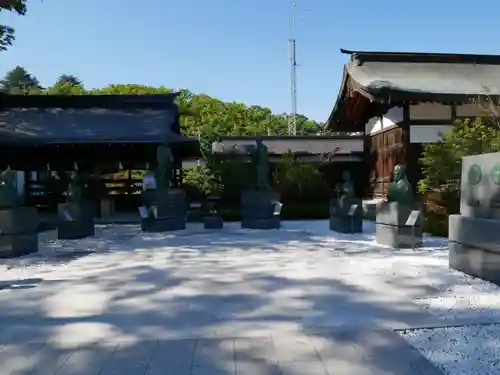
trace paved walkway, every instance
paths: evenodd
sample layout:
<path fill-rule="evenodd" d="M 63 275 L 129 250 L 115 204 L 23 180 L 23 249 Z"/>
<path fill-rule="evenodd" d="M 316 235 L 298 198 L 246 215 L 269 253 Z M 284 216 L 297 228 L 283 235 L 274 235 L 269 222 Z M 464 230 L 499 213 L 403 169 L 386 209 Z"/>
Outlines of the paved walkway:
<path fill-rule="evenodd" d="M 350 246 L 348 241 L 329 241 L 302 231 L 256 232 L 229 229 L 219 232 L 189 230 L 181 234 L 141 235 L 134 226 L 117 226 L 98 230 L 97 237 L 79 243 L 50 241 L 50 233 L 42 236 L 42 251 L 46 256 L 4 262 L 0 274 L 4 281 L 0 296 L 0 375 L 45 375 L 170 374 L 174 375 L 250 374 L 255 375 L 278 374 L 436 375 L 441 373 L 406 343 L 393 329 L 437 324 L 441 321 L 377 276 L 360 274 L 360 266 L 367 258 L 344 255 Z M 360 254 L 370 250 L 358 248 Z M 97 252 L 88 256 L 88 250 Z"/>
<path fill-rule="evenodd" d="M 271 336 L 261 338 L 191 339 L 142 341 L 137 343 L 117 342 L 99 342 L 88 344 L 75 348 L 55 348 L 47 343 L 31 343 L 13 346 L 8 345 L 0 350 L 0 374 L 117 375 L 227 375 L 231 374 L 246 375 L 380 375 L 384 374 L 413 375 L 437 375 L 441 373 L 395 333 L 390 331 L 367 331 L 361 332 L 325 333 L 304 337 L 298 339 L 294 336 Z"/>

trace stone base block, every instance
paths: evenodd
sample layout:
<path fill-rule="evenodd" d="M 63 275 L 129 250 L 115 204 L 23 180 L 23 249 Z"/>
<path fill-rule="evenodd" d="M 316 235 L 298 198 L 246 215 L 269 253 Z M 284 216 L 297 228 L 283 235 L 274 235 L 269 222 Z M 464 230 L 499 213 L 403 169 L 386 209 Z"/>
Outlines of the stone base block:
<path fill-rule="evenodd" d="M 223 227 L 223 221 L 222 217 L 218 216 L 206 216 L 208 217 L 204 217 L 204 228 L 207 229 L 222 229 Z"/>
<path fill-rule="evenodd" d="M 496 219 L 489 219 L 472 217 L 460 215 L 449 215 L 449 241 L 475 247 L 481 249 L 485 249 L 486 251 L 497 252 L 500 254 L 500 221 Z"/>
<path fill-rule="evenodd" d="M 337 198 L 331 199 L 329 209 L 331 216 L 347 216 L 353 206 L 356 206 L 356 210 L 353 213 L 354 216 L 362 217 L 363 213 L 362 200 L 358 198 L 340 197 L 342 198 Z"/>
<path fill-rule="evenodd" d="M 185 217 L 179 218 L 169 218 L 159 218 L 155 219 L 153 218 L 141 219 L 141 227 L 142 231 L 147 232 L 161 232 L 182 230 L 186 229 L 186 221 Z"/>
<path fill-rule="evenodd" d="M 492 252 L 471 246 L 458 243 L 450 242 L 449 245 L 449 266 L 454 269 L 465 273 L 494 283 L 500 286 L 500 253 Z"/>
<path fill-rule="evenodd" d="M 389 246 L 395 248 L 411 248 L 412 245 L 416 247 L 422 245 L 423 240 L 422 227 L 416 227 L 414 228 L 406 226 L 399 226 L 377 223 L 376 224 L 376 242 L 381 245 Z"/>
<path fill-rule="evenodd" d="M 12 258 L 30 254 L 38 252 L 38 233 L 31 233 L 29 234 L 13 234 L 15 235 L 4 234 L 0 235 L 0 258 Z"/>
<path fill-rule="evenodd" d="M 279 194 L 273 191 L 262 191 L 257 190 L 253 191 L 245 191 L 242 195 L 242 228 L 253 229 L 276 229 L 280 227 L 280 219 L 279 215 L 274 215 L 275 208 L 275 204 L 279 202 Z"/>
<path fill-rule="evenodd" d="M 144 232 L 158 232 L 182 230 L 186 228 L 187 214 L 188 213 L 185 195 L 184 191 L 180 189 L 172 189 L 165 191 L 156 190 L 152 191 L 148 191 L 143 194 L 143 202 L 146 204 L 156 208 L 156 216 L 150 212 L 150 217 L 141 220 L 141 227 Z"/>
<path fill-rule="evenodd" d="M 81 202 L 79 203 L 63 203 L 58 205 L 58 223 L 57 225 L 58 239 L 80 239 L 93 236 L 95 235 L 94 216 L 94 208 L 92 203 L 88 202 Z"/>
<path fill-rule="evenodd" d="M 241 227 L 247 229 L 257 229 L 262 230 L 279 229 L 281 225 L 280 224 L 280 219 L 277 215 L 272 217 L 264 218 L 257 218 L 243 219 L 242 222 Z"/>
<path fill-rule="evenodd" d="M 407 222 L 410 216 L 413 211 L 421 211 L 422 207 L 421 207 L 420 203 L 416 202 L 412 204 L 393 202 L 382 202 L 377 206 L 376 219 L 376 224 L 383 224 L 401 227 L 407 225 Z M 415 224 L 421 227 L 423 224 L 423 215 L 419 215 L 418 219 Z"/>
<path fill-rule="evenodd" d="M 362 218 L 354 216 L 353 217 L 345 216 L 330 216 L 330 230 L 342 233 L 362 233 Z"/>
<path fill-rule="evenodd" d="M 18 207 L 14 208 L 4 209 L 0 210 L 0 233 L 5 234 L 16 234 L 37 233 L 40 221 L 38 212 L 35 207 Z"/>
<path fill-rule="evenodd" d="M 473 276 L 487 280 L 500 285 L 500 221 L 493 219 L 487 219 L 458 215 L 450 215 L 449 220 L 449 263 L 450 267 Z"/>
<path fill-rule="evenodd" d="M 81 239 L 94 236 L 95 234 L 95 226 L 93 220 L 88 220 L 86 221 L 79 221 L 75 222 L 59 221 L 57 228 L 57 235 L 58 239 L 65 239 L 69 240 L 74 239 Z"/>

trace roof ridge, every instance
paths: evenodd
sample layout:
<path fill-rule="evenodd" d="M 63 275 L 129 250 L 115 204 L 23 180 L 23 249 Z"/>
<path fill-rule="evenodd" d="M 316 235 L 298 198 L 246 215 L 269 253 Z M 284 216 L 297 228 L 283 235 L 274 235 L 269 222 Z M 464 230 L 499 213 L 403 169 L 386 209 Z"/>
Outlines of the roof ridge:
<path fill-rule="evenodd" d="M 379 51 L 355 51 L 343 49 L 340 49 L 341 53 L 351 55 L 351 60 L 356 60 L 361 63 L 365 61 L 383 62 L 418 63 L 448 63 L 471 64 L 496 65 L 500 65 L 500 55 L 484 54 L 443 53 L 425 52 L 401 52 Z"/>

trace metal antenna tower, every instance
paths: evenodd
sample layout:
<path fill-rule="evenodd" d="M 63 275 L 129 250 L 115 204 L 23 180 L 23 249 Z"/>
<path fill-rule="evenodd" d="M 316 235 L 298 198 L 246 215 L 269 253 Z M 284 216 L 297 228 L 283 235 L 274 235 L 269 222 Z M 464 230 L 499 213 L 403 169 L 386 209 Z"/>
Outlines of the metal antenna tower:
<path fill-rule="evenodd" d="M 290 42 L 290 74 L 291 106 L 291 116 L 289 120 L 289 135 L 295 136 L 297 132 L 296 124 L 297 104 L 297 94 L 296 71 L 297 66 L 296 55 L 296 0 L 292 0 L 292 32 Z"/>

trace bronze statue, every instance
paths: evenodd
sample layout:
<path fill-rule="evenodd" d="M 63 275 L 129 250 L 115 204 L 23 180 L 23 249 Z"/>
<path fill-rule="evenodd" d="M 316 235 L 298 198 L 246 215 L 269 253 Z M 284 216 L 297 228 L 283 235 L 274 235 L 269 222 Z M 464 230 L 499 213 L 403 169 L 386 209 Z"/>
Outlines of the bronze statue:
<path fill-rule="evenodd" d="M 269 162 L 268 149 L 266 145 L 260 140 L 256 140 L 257 146 L 253 154 L 253 161 L 256 174 L 256 190 L 267 190 L 269 187 Z"/>
<path fill-rule="evenodd" d="M 345 198 L 354 198 L 355 194 L 354 185 L 352 181 L 350 172 L 348 171 L 344 171 L 342 176 L 344 181 L 340 187 L 339 196 Z"/>
<path fill-rule="evenodd" d="M 6 208 L 15 207 L 18 203 L 17 187 L 16 178 L 16 172 L 9 167 L 8 165 L 7 169 L 0 174 L 0 207 Z"/>
<path fill-rule="evenodd" d="M 157 162 L 157 167 L 155 172 L 156 186 L 157 189 L 169 189 L 173 173 L 172 169 L 174 160 L 171 149 L 168 144 L 164 143 L 157 148 L 157 156 L 156 154 Z"/>
<path fill-rule="evenodd" d="M 391 202 L 408 203 L 414 203 L 414 198 L 411 186 L 408 180 L 407 180 L 404 166 L 399 164 L 394 167 L 393 177 L 393 181 L 388 185 L 387 201 Z"/>
<path fill-rule="evenodd" d="M 70 182 L 68 186 L 67 195 L 67 201 L 73 203 L 78 203 L 82 201 L 83 197 L 84 187 L 85 185 L 83 179 L 78 170 L 76 170 L 71 174 Z"/>

